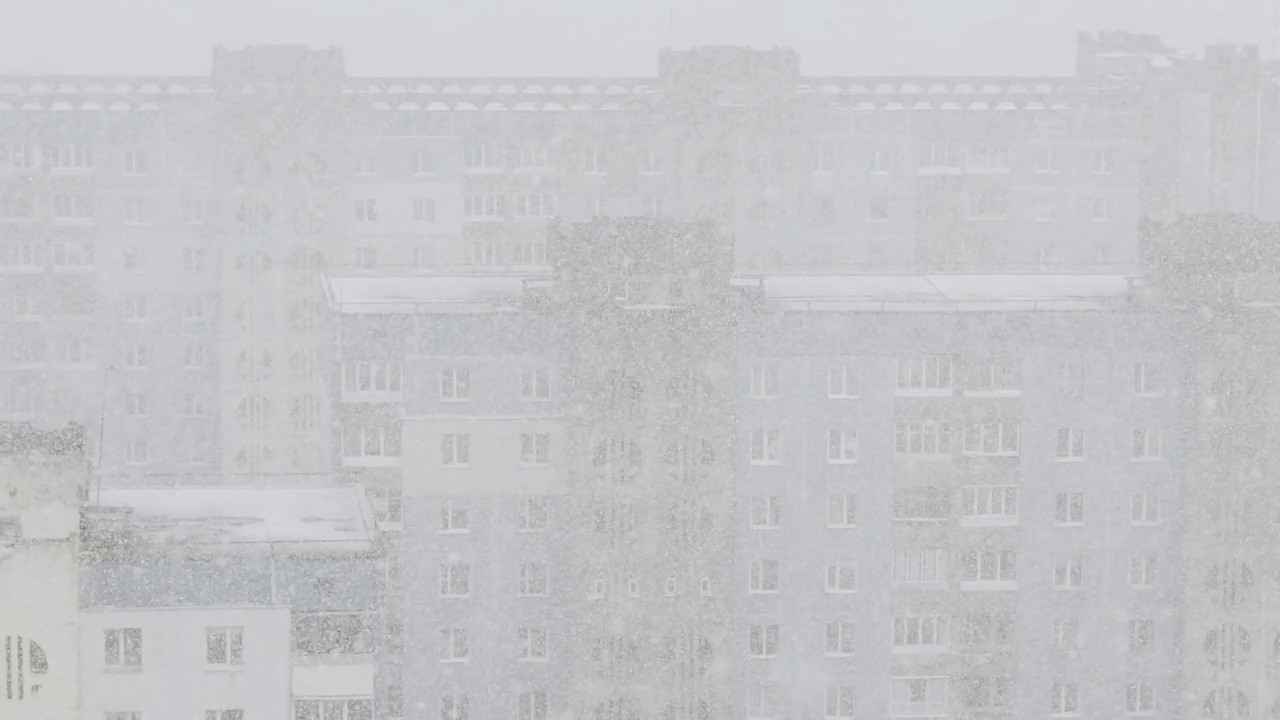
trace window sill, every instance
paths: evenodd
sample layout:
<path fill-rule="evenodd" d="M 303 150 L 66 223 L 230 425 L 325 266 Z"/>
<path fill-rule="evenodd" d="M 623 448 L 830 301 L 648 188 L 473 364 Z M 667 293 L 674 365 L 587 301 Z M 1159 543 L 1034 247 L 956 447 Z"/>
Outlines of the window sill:
<path fill-rule="evenodd" d="M 1019 525 L 1019 518 L 1016 516 L 971 516 L 967 517 L 962 517 L 959 522 L 961 527 L 1010 527 Z"/>
<path fill-rule="evenodd" d="M 780 466 L 781 462 L 777 460 L 756 460 L 754 459 L 750 461 L 750 465 L 755 466 Z"/>
<path fill-rule="evenodd" d="M 440 662 L 442 664 L 470 664 L 470 658 L 449 658 L 447 659 L 441 659 Z"/>
<path fill-rule="evenodd" d="M 856 458 L 852 459 L 836 459 L 828 458 L 828 465 L 854 465 L 858 462 Z"/>
<path fill-rule="evenodd" d="M 139 674 L 144 671 L 142 666 L 106 666 L 103 671 L 104 673 L 117 674 Z"/>
<path fill-rule="evenodd" d="M 1015 452 L 982 453 L 980 452 L 963 452 L 961 456 L 968 458 L 1009 458 L 1016 459 L 1020 457 L 1019 453 Z"/>
<path fill-rule="evenodd" d="M 1080 463 L 1085 461 L 1087 459 L 1084 457 L 1055 457 L 1054 460 L 1058 463 Z"/>
<path fill-rule="evenodd" d="M 854 524 L 828 524 L 826 529 L 833 530 L 844 530 L 855 529 L 857 526 Z"/>
<path fill-rule="evenodd" d="M 963 397 L 978 397 L 999 398 L 1003 397 L 1012 398 L 1022 397 L 1021 389 L 1001 389 L 999 390 L 963 390 Z"/>
<path fill-rule="evenodd" d="M 758 590 L 752 589 L 747 592 L 751 595 L 779 595 L 781 591 L 777 590 Z"/>
<path fill-rule="evenodd" d="M 1131 458 L 1131 462 L 1138 463 L 1156 463 L 1162 461 L 1163 458 L 1159 457 L 1134 457 L 1136 458 Z"/>
<path fill-rule="evenodd" d="M 895 394 L 898 397 L 951 397 L 954 391 L 950 388 L 928 389 L 897 388 Z"/>
<path fill-rule="evenodd" d="M 978 581 L 960 581 L 960 591 L 1015 591 L 1018 587 L 1017 581 L 999 581 L 982 580 Z"/>
<path fill-rule="evenodd" d="M 828 394 L 827 398 L 834 400 L 842 400 L 857 399 L 861 396 L 855 395 L 836 395 Z"/>
<path fill-rule="evenodd" d="M 1054 527 L 1061 528 L 1077 528 L 1084 527 L 1084 523 L 1082 522 L 1054 522 Z"/>
<path fill-rule="evenodd" d="M 206 673 L 231 674 L 239 673 L 244 671 L 244 665 L 206 665 L 204 669 Z"/>

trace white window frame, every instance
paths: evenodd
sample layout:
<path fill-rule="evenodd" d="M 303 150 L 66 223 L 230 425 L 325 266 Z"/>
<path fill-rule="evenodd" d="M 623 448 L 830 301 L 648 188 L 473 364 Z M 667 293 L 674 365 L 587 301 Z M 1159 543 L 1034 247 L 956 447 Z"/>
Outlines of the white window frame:
<path fill-rule="evenodd" d="M 550 372 L 548 368 L 539 367 L 537 368 L 521 368 L 520 373 L 520 400 L 527 402 L 541 402 L 550 400 Z"/>
<path fill-rule="evenodd" d="M 364 152 L 357 154 L 356 163 L 355 174 L 359 176 L 371 176 L 377 174 L 377 167 L 376 156 L 372 153 Z"/>
<path fill-rule="evenodd" d="M 890 716 L 895 718 L 902 717 L 922 717 L 939 718 L 946 717 L 948 704 L 948 678 L 944 676 L 900 676 L 891 678 L 891 693 Z"/>
<path fill-rule="evenodd" d="M 827 383 L 827 398 L 832 399 L 848 399 L 857 398 L 859 393 L 858 378 L 856 368 L 851 361 L 833 361 L 828 364 Z"/>
<path fill-rule="evenodd" d="M 758 363 L 751 366 L 751 398 L 756 399 L 775 399 L 780 397 L 780 366 L 776 363 Z"/>
<path fill-rule="evenodd" d="M 828 560 L 825 567 L 825 592 L 829 594 L 848 594 L 858 592 L 858 570 L 856 561 L 849 559 L 841 559 L 837 560 Z"/>
<path fill-rule="evenodd" d="M 771 496 L 758 496 L 750 498 L 749 521 L 748 525 L 750 529 L 762 530 L 767 529 L 778 529 L 780 522 L 780 496 L 773 495 Z"/>
<path fill-rule="evenodd" d="M 846 429 L 828 431 L 827 454 L 827 464 L 855 464 L 858 459 L 858 434 L 856 430 Z"/>
<path fill-rule="evenodd" d="M 89 143 L 56 143 L 46 146 L 46 164 L 52 173 L 79 173 L 92 172 L 95 168 L 94 147 Z"/>
<path fill-rule="evenodd" d="M 442 433 L 441 438 L 441 446 L 442 466 L 450 468 L 468 467 L 470 463 L 470 435 L 465 433 Z"/>
<path fill-rule="evenodd" d="M 857 498 L 855 494 L 849 493 L 830 493 L 828 498 L 827 527 L 831 529 L 848 529 L 856 526 L 856 518 Z"/>
<path fill-rule="evenodd" d="M 858 706 L 854 687 L 842 685 L 829 687 L 825 693 L 825 718 L 832 720 L 850 720 L 855 717 Z"/>
<path fill-rule="evenodd" d="M 1059 174 L 1056 159 L 1056 154 L 1052 145 L 1043 145 L 1035 147 L 1035 170 L 1036 174 Z"/>
<path fill-rule="evenodd" d="M 465 628 L 448 627 L 440 629 L 439 661 L 443 663 L 467 663 L 471 660 L 469 630 Z"/>
<path fill-rule="evenodd" d="M 1079 714 L 1079 695 L 1078 684 L 1054 683 L 1052 687 L 1051 697 L 1052 697 L 1051 711 L 1053 716 L 1074 716 Z"/>
<path fill-rule="evenodd" d="M 1109 175 L 1113 173 L 1114 169 L 1114 149 L 1110 147 L 1095 147 L 1092 152 L 1092 173 L 1096 175 Z"/>
<path fill-rule="evenodd" d="M 775 465 L 780 464 L 780 430 L 773 428 L 762 428 L 752 431 L 750 438 L 750 465 Z"/>
<path fill-rule="evenodd" d="M 522 499 L 517 531 L 526 533 L 543 532 L 547 530 L 549 525 L 549 512 L 545 496 L 529 496 Z"/>
<path fill-rule="evenodd" d="M 1057 493 L 1055 501 L 1055 507 L 1054 524 L 1058 526 L 1079 526 L 1084 524 L 1084 492 L 1071 492 L 1069 493 Z"/>
<path fill-rule="evenodd" d="M 1086 434 L 1084 428 L 1076 427 L 1065 427 L 1056 429 L 1056 437 L 1055 460 L 1062 462 L 1075 462 L 1085 460 L 1086 456 Z"/>
<path fill-rule="evenodd" d="M 1156 643 L 1157 635 L 1156 623 L 1152 618 L 1137 617 L 1128 619 L 1128 652 L 1133 653 L 1146 653 L 1152 651 Z"/>
<path fill-rule="evenodd" d="M 867 216 L 868 222 L 881 223 L 890 221 L 891 217 L 891 199 L 887 197 L 875 197 L 868 199 L 868 211 Z"/>
<path fill-rule="evenodd" d="M 402 361 L 393 359 L 361 359 L 343 361 L 342 389 L 344 394 L 352 396 L 363 395 L 397 394 L 401 392 L 403 368 Z"/>
<path fill-rule="evenodd" d="M 1020 423 L 1016 420 L 993 420 L 965 424 L 964 433 L 963 454 L 967 456 L 998 457 L 1014 457 L 1019 454 L 1020 444 Z"/>
<path fill-rule="evenodd" d="M 446 534 L 462 534 L 470 532 L 469 517 L 469 508 L 462 500 L 441 500 L 440 507 L 440 518 L 439 533 Z"/>
<path fill-rule="evenodd" d="M 520 653 L 518 660 L 522 662 L 546 662 L 548 658 L 547 631 L 544 627 L 520 626 L 517 631 L 517 640 Z"/>
<path fill-rule="evenodd" d="M 1161 523 L 1161 511 L 1159 494 L 1155 492 L 1142 492 L 1131 495 L 1131 526 L 1155 526 Z"/>
<path fill-rule="evenodd" d="M 144 663 L 143 647 L 143 629 L 139 627 L 105 628 L 103 632 L 104 644 L 104 667 L 113 670 L 138 670 L 142 668 Z M 111 651 L 114 643 L 115 652 Z"/>
<path fill-rule="evenodd" d="M 1017 553 L 1013 550 L 991 548 L 977 549 L 972 547 L 961 550 L 959 571 L 962 589 L 980 589 L 994 584 L 1003 585 L 1014 585 L 1017 581 Z M 971 560 L 975 574 L 971 578 L 967 573 Z"/>
<path fill-rule="evenodd" d="M 550 434 L 542 432 L 522 433 L 521 438 L 519 464 L 523 467 L 546 467 L 550 465 L 549 454 Z"/>
<path fill-rule="evenodd" d="M 953 357 L 946 355 L 922 355 L 916 356 L 900 357 L 897 362 L 896 395 L 951 395 L 954 381 Z"/>
<path fill-rule="evenodd" d="M 749 594 L 776 594 L 780 592 L 780 566 L 778 561 L 773 559 L 755 559 L 750 562 L 749 571 Z"/>
<path fill-rule="evenodd" d="M 752 659 L 772 659 L 777 657 L 780 638 L 779 626 L 775 624 L 752 624 L 749 628 L 748 657 Z"/>
<path fill-rule="evenodd" d="M 1162 430 L 1153 428 L 1133 428 L 1132 460 L 1136 462 L 1153 462 L 1161 460 Z"/>
<path fill-rule="evenodd" d="M 947 555 L 945 550 L 940 548 L 918 548 L 900 548 L 895 550 L 893 555 L 892 582 L 896 584 L 934 584 L 947 581 Z"/>
<path fill-rule="evenodd" d="M 470 369 L 466 367 L 442 367 L 439 372 L 439 393 L 438 397 L 441 402 L 466 402 L 470 400 Z"/>
<path fill-rule="evenodd" d="M 895 428 L 895 454 L 901 456 L 932 457 L 936 458 L 951 457 L 951 427 L 949 423 L 926 420 L 914 422 L 897 422 Z"/>
<path fill-rule="evenodd" d="M 1126 690 L 1126 715 L 1150 715 L 1156 713 L 1156 706 L 1154 698 L 1154 689 L 1149 683 L 1143 682 L 1127 683 Z"/>
<path fill-rule="evenodd" d="M 1018 516 L 1019 485 L 974 485 L 961 487 L 961 502 L 962 524 L 1016 524 Z"/>
<path fill-rule="evenodd" d="M 244 627 L 207 627 L 206 632 L 206 666 L 213 667 L 229 668 L 242 667 L 244 663 Z M 220 637 L 223 651 L 221 660 L 215 658 L 215 650 L 214 641 Z"/>
<path fill-rule="evenodd" d="M 148 447 L 147 438 L 143 437 L 134 437 L 129 439 L 126 444 L 126 462 L 131 465 L 144 465 L 150 462 Z"/>
<path fill-rule="evenodd" d="M 356 223 L 371 223 L 378 221 L 377 204 L 376 198 L 360 198 L 353 201 L 353 217 Z"/>
<path fill-rule="evenodd" d="M 1052 577 L 1054 590 L 1079 590 L 1083 588 L 1083 571 L 1084 557 L 1079 554 L 1056 555 L 1053 561 L 1053 570 Z"/>
<path fill-rule="evenodd" d="M 463 144 L 463 172 L 491 172 L 504 170 L 505 165 L 504 150 L 500 146 L 485 142 L 473 142 Z"/>
<path fill-rule="evenodd" d="M 1157 557 L 1150 555 L 1130 556 L 1129 575 L 1129 584 L 1132 589 L 1153 589 L 1156 581 L 1157 563 Z"/>
<path fill-rule="evenodd" d="M 1133 387 L 1132 391 L 1134 395 L 1144 397 L 1155 397 L 1164 395 L 1162 365 L 1158 363 L 1140 362 L 1134 365 Z"/>
<path fill-rule="evenodd" d="M 1109 222 L 1112 218 L 1112 209 L 1111 197 L 1104 195 L 1096 195 L 1091 198 L 1090 206 L 1091 208 L 1090 216 L 1093 222 Z"/>
<path fill-rule="evenodd" d="M 892 622 L 891 644 L 895 651 L 906 650 L 943 651 L 950 645 L 950 617 L 944 614 L 894 614 Z"/>
<path fill-rule="evenodd" d="M 549 595 L 549 572 L 546 563 L 530 562 L 520 564 L 517 577 L 517 597 L 545 597 Z"/>
<path fill-rule="evenodd" d="M 421 197 L 412 199 L 412 217 L 414 222 L 427 223 L 431 223 L 436 222 L 436 204 L 434 198 Z"/>
<path fill-rule="evenodd" d="M 1073 652 L 1079 649 L 1080 622 L 1077 615 L 1055 619 L 1052 627 L 1054 647 L 1060 651 Z"/>

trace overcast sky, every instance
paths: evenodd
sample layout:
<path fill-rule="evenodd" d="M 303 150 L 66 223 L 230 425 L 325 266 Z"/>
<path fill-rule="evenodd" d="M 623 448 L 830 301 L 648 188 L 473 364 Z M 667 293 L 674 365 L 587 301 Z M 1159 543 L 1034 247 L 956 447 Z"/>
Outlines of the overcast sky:
<path fill-rule="evenodd" d="M 123 74 L 207 74 L 213 45 L 237 48 L 261 42 L 343 46 L 349 75 L 647 75 L 655 73 L 657 49 L 705 44 L 744 44 L 759 48 L 787 46 L 799 49 L 804 74 L 1065 74 L 1073 72 L 1076 30 L 1119 29 L 1158 33 L 1181 50 L 1201 52 L 1205 43 L 1254 43 L 1273 56 L 1276 0 L 0 0 L 0 73 Z"/>

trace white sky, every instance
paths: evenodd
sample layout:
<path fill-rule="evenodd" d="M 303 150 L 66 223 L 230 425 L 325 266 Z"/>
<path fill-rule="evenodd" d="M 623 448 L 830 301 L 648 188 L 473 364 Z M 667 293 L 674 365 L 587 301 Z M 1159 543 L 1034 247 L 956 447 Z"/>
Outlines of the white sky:
<path fill-rule="evenodd" d="M 760 48 L 787 46 L 799 50 L 805 75 L 933 74 L 1068 74 L 1074 71 L 1075 33 L 1081 29 L 1119 29 L 1158 33 L 1180 50 L 1200 52 L 1206 42 L 1256 43 L 1272 57 L 1277 0 L 0 0 L 0 73 L 123 74 L 206 74 L 214 45 L 236 48 L 255 43 L 294 43 L 343 46 L 349 75 L 650 75 L 656 72 L 657 49 L 666 45 L 745 44 Z"/>

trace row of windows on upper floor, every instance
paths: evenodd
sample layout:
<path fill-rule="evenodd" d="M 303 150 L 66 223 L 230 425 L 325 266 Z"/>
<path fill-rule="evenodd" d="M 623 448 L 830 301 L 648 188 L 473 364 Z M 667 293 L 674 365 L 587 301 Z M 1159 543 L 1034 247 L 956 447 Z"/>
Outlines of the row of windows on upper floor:
<path fill-rule="evenodd" d="M 1116 171 L 1118 148 L 1115 144 L 1030 143 L 1012 150 L 1006 142 L 959 143 L 958 142 L 915 142 L 914 166 L 920 170 L 939 169 L 978 172 L 1001 172 L 1024 164 L 1039 174 L 1054 174 L 1064 171 L 1108 175 Z M 510 145 L 493 142 L 471 142 L 461 145 L 461 165 L 464 171 L 528 170 L 532 171 L 575 170 L 585 174 L 602 174 L 624 170 L 655 175 L 674 162 L 677 151 L 658 147 L 631 152 L 617 151 L 604 143 L 579 145 L 563 152 L 560 145 L 537 143 Z M 97 171 L 101 163 L 100 152 L 90 143 L 55 143 L 42 146 L 12 141 L 0 144 L 0 169 L 27 171 L 44 168 L 56 173 L 85 173 Z M 906 147 L 851 147 L 849 143 L 826 141 L 813 143 L 799 154 L 807 155 L 811 171 L 820 174 L 852 170 L 861 162 L 866 174 L 892 173 L 897 166 L 910 163 Z M 432 176 L 441 168 L 438 151 L 420 148 L 405 152 L 405 159 L 392 162 L 389 153 L 356 153 L 351 172 L 358 176 L 374 176 L 387 172 Z M 143 148 L 129 148 L 110 160 L 125 176 L 144 176 L 160 167 Z M 695 167 L 701 173 L 724 172 L 741 164 L 737 156 L 721 149 L 697 153 Z M 775 157 L 757 155 L 747 162 L 758 172 L 782 172 L 793 164 L 791 156 L 779 154 Z M 248 168 L 244 162 L 233 165 L 232 172 L 242 173 Z"/>
<path fill-rule="evenodd" d="M 89 270 L 99 266 L 94 241 L 80 240 L 67 240 L 48 243 L 36 241 L 0 242 L 0 268 L 28 271 L 41 270 L 51 264 L 54 269 Z M 170 248 L 151 251 L 161 256 L 178 254 L 183 272 L 199 273 L 211 268 L 206 248 L 186 246 L 179 249 Z M 305 248 L 298 248 L 289 254 L 288 269 L 299 274 L 313 274 L 326 268 L 324 256 L 317 251 Z M 275 264 L 272 255 L 263 250 L 243 251 L 233 257 L 235 271 L 269 272 Z M 143 271 L 148 254 L 142 247 L 133 246 L 122 249 L 118 268 L 128 271 Z"/>

